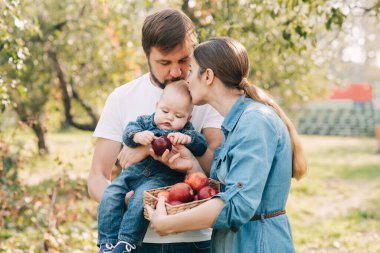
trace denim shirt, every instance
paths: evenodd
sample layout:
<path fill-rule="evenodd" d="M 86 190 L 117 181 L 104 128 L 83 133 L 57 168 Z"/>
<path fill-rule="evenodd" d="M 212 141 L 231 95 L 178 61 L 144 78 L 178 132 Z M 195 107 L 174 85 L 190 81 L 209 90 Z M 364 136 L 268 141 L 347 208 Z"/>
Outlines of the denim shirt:
<path fill-rule="evenodd" d="M 221 198 L 225 204 L 218 216 L 213 226 L 212 247 L 212 252 L 242 253 L 247 252 L 295 252 L 289 222 L 286 215 L 282 215 L 267 219 L 252 221 L 251 218 L 255 215 L 265 214 L 285 209 L 290 186 L 292 171 L 292 151 L 290 138 L 286 126 L 272 108 L 242 95 L 235 103 L 225 118 L 222 126 L 224 141 L 220 148 L 215 152 L 213 165 L 211 169 L 211 177 L 223 183 L 221 192 L 214 196 Z"/>
<path fill-rule="evenodd" d="M 207 148 L 207 143 L 205 138 L 202 134 L 197 132 L 194 128 L 191 122 L 187 122 L 184 127 L 180 130 L 167 130 L 158 128 L 154 121 L 154 117 L 155 113 L 149 115 L 143 115 L 138 117 L 136 121 L 130 122 L 125 129 L 123 135 L 123 142 L 129 147 L 135 147 L 141 145 L 134 142 L 133 138 L 136 133 L 141 132 L 147 130 L 151 131 L 156 136 L 167 136 L 169 133 L 178 132 L 185 134 L 191 137 L 191 142 L 185 146 L 191 151 L 193 155 L 198 156 L 202 156 L 206 152 Z"/>

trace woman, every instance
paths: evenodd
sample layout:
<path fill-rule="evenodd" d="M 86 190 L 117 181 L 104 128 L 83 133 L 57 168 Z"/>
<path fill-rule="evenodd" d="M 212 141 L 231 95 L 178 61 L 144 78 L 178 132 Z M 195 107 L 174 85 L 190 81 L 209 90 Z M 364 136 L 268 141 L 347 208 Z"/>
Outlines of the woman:
<path fill-rule="evenodd" d="M 175 215 L 167 216 L 162 198 L 157 206 L 157 210 L 148 207 L 151 220 L 151 227 L 158 233 L 162 235 L 211 227 L 213 228 L 212 244 L 212 252 L 284 252 L 295 252 L 291 231 L 285 208 L 292 177 L 299 179 L 306 173 L 307 167 L 298 135 L 293 124 L 278 105 L 262 90 L 248 82 L 249 62 L 246 50 L 240 43 L 228 38 L 213 38 L 201 44 L 195 49 L 188 81 L 193 103 L 197 105 L 210 104 L 225 118 L 222 127 L 224 141 L 221 147 L 216 151 L 211 172 L 211 177 L 223 183 L 222 191 L 210 200 L 195 208 Z M 196 159 L 184 147 L 179 147 L 179 153 L 166 161 L 173 166 L 187 164 L 190 171 L 203 171 Z"/>

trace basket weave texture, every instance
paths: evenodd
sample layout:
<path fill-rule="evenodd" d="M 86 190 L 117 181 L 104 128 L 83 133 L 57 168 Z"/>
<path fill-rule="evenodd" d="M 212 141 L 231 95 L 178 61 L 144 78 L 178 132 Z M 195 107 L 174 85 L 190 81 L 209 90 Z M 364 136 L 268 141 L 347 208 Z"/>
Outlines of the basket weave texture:
<path fill-rule="evenodd" d="M 149 220 L 148 212 L 147 211 L 144 205 L 148 205 L 154 208 L 158 200 L 157 195 L 157 193 L 163 190 L 169 191 L 172 186 L 166 186 L 168 187 L 154 188 L 156 189 L 147 190 L 143 192 L 144 214 L 145 219 Z M 211 198 L 207 199 L 199 200 L 181 204 L 177 205 L 171 205 L 167 203 L 165 203 L 166 210 L 168 215 L 172 215 L 190 209 L 199 205 L 205 202 Z M 220 192 L 220 182 L 217 181 L 209 178 L 208 181 L 209 186 L 210 186 L 219 192 Z"/>

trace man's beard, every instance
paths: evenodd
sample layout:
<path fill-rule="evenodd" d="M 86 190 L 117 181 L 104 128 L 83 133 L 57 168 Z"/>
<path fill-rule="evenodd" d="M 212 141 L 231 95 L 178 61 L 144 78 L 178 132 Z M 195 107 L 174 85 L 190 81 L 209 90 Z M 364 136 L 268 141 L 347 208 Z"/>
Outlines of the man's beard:
<path fill-rule="evenodd" d="M 160 82 L 156 76 L 155 76 L 151 70 L 152 69 L 150 65 L 150 63 L 147 65 L 149 65 L 151 78 L 154 83 L 159 87 L 162 89 L 164 89 L 167 84 L 177 81 L 185 79 L 180 77 L 169 79 L 171 80 L 164 80 L 164 82 Z"/>

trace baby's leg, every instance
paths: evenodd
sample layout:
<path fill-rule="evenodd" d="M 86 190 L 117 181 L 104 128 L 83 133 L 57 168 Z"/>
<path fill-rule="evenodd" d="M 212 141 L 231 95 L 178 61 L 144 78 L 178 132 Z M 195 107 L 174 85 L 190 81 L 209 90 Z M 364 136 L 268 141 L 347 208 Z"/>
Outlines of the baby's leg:
<path fill-rule="evenodd" d="M 103 194 L 101 201 L 98 208 L 98 245 L 105 244 L 111 244 L 115 245 L 118 241 L 118 234 L 125 210 L 125 204 L 124 200 L 126 193 L 130 191 L 130 190 L 125 182 L 125 179 L 127 175 L 124 171 L 108 186 Z"/>

